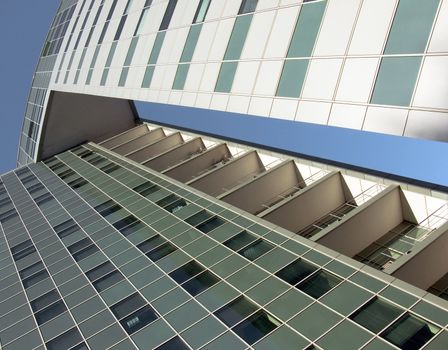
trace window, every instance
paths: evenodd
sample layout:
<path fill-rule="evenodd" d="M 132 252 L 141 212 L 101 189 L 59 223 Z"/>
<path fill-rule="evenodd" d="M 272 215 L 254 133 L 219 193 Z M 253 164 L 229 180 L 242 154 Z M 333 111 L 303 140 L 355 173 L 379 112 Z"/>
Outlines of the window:
<path fill-rule="evenodd" d="M 113 226 L 125 236 L 127 236 L 135 232 L 146 226 L 142 223 L 142 222 L 132 215 L 130 215 L 114 223 Z"/>
<path fill-rule="evenodd" d="M 228 326 L 231 327 L 238 323 L 256 311 L 259 308 L 242 295 L 233 301 L 222 307 L 218 310 L 214 312 L 214 315 L 220 319 L 224 323 Z"/>
<path fill-rule="evenodd" d="M 215 229 L 216 228 L 224 224 L 226 222 L 225 221 L 217 216 L 215 216 L 196 226 L 196 228 L 204 233 L 208 233 Z"/>
<path fill-rule="evenodd" d="M 39 191 L 40 190 L 44 189 L 45 188 L 41 183 L 37 183 L 37 184 L 32 185 L 27 188 L 28 192 L 31 194 L 32 194 Z"/>
<path fill-rule="evenodd" d="M 200 2 L 196 11 L 194 18 L 193 23 L 203 22 L 205 19 L 211 0 L 200 0 Z"/>
<path fill-rule="evenodd" d="M 223 92 L 227 93 L 231 91 L 232 86 L 238 63 L 236 62 L 223 62 L 221 66 L 217 81 L 215 88 L 216 93 L 217 92 Z"/>
<path fill-rule="evenodd" d="M 115 270 L 115 268 L 110 262 L 106 262 L 88 271 L 86 274 L 90 281 L 94 281 L 107 274 Z"/>
<path fill-rule="evenodd" d="M 136 246 L 145 254 L 151 251 L 157 247 L 165 243 L 166 241 L 165 239 L 158 234 L 154 236 Z"/>
<path fill-rule="evenodd" d="M 168 211 L 168 212 L 175 213 L 187 205 L 187 202 L 183 199 L 181 198 L 164 207 L 164 209 Z"/>
<path fill-rule="evenodd" d="M 73 233 L 81 229 L 80 228 L 72 219 L 70 219 L 54 227 L 54 229 L 58 236 L 61 238 L 68 236 Z"/>
<path fill-rule="evenodd" d="M 248 259 L 252 261 L 256 259 L 267 252 L 271 250 L 274 246 L 271 244 L 262 239 L 260 239 L 246 247 L 241 249 L 238 253 Z"/>
<path fill-rule="evenodd" d="M 156 261 L 164 257 L 177 249 L 177 248 L 170 243 L 167 242 L 158 247 L 151 251 L 145 254 L 153 261 Z"/>
<path fill-rule="evenodd" d="M 255 236 L 246 232 L 247 231 L 242 231 L 242 232 L 229 239 L 222 244 L 226 245 L 229 248 L 235 251 L 237 251 L 243 247 L 244 247 L 256 240 Z"/>
<path fill-rule="evenodd" d="M 196 226 L 201 223 L 209 219 L 213 216 L 212 214 L 204 210 L 201 211 L 187 218 L 185 221 L 189 224 L 193 226 Z"/>
<path fill-rule="evenodd" d="M 233 328 L 234 332 L 243 339 L 249 344 L 253 344 L 254 343 L 269 333 L 280 325 L 280 322 L 272 316 L 263 310 L 256 311 L 256 313 Z"/>
<path fill-rule="evenodd" d="M 53 290 L 45 294 L 30 302 L 32 308 L 34 312 L 37 312 L 47 307 L 60 299 L 60 297 L 57 291 Z"/>
<path fill-rule="evenodd" d="M 106 217 L 116 212 L 122 208 L 112 200 L 111 200 L 106 201 L 106 202 L 95 207 L 94 208 L 98 213 L 104 217 Z"/>
<path fill-rule="evenodd" d="M 77 189 L 89 183 L 84 179 L 80 177 L 80 178 L 77 179 L 68 183 L 68 185 L 74 189 Z"/>
<path fill-rule="evenodd" d="M 303 85 L 309 62 L 308 58 L 303 60 L 289 60 L 285 61 L 279 83 L 277 89 L 276 96 L 289 97 L 300 97 Z"/>
<path fill-rule="evenodd" d="M 110 163 L 106 165 L 99 169 L 108 174 L 109 174 L 119 169 L 121 167 L 114 163 Z"/>
<path fill-rule="evenodd" d="M 382 333 L 381 336 L 400 348 L 408 350 L 419 349 L 431 339 L 440 329 L 437 327 L 415 316 L 408 313 Z"/>
<path fill-rule="evenodd" d="M 254 12 L 256 8 L 258 1 L 259 0 L 242 0 L 242 1 L 238 14 L 242 14 Z"/>
<path fill-rule="evenodd" d="M 69 169 L 68 169 L 64 171 L 58 174 L 58 175 L 61 179 L 65 179 L 73 175 L 75 175 L 75 172 L 73 170 Z"/>
<path fill-rule="evenodd" d="M 146 182 L 132 189 L 136 192 L 145 197 L 159 190 L 161 188 L 156 185 L 155 185 L 150 182 Z"/>
<path fill-rule="evenodd" d="M 276 276 L 280 278 L 291 285 L 295 285 L 310 275 L 318 268 L 300 259 L 298 259 L 285 267 L 276 273 Z"/>
<path fill-rule="evenodd" d="M 191 261 L 169 273 L 169 276 L 174 279 L 177 283 L 181 284 L 189 279 L 194 276 L 204 271 L 204 268 L 196 262 L 195 261 Z"/>
<path fill-rule="evenodd" d="M 90 238 L 85 238 L 75 243 L 68 247 L 68 249 L 72 255 L 75 260 L 76 261 L 80 261 L 100 250 L 93 244 L 93 243 Z"/>
<path fill-rule="evenodd" d="M 167 29 L 171 20 L 173 14 L 177 3 L 177 0 L 169 0 L 165 13 L 158 31 L 162 31 Z"/>
<path fill-rule="evenodd" d="M 189 350 L 190 348 L 177 336 L 167 342 L 156 348 L 155 350 Z"/>
<path fill-rule="evenodd" d="M 44 269 L 45 268 L 42 262 L 40 261 L 38 262 L 33 264 L 19 271 L 19 276 L 20 274 L 21 279 L 25 279 Z"/>
<path fill-rule="evenodd" d="M 53 200 L 54 198 L 50 193 L 46 193 L 36 198 L 35 199 L 36 204 L 39 206 L 40 206 Z"/>
<path fill-rule="evenodd" d="M 387 326 L 400 315 L 404 311 L 381 299 L 375 298 L 362 307 L 352 315 L 349 317 L 354 321 L 375 333 L 379 332 Z"/>
<path fill-rule="evenodd" d="M 64 303 L 60 300 L 41 310 L 36 313 L 35 316 L 36 319 L 38 324 L 41 325 L 46 322 L 56 317 L 67 310 Z"/>
<path fill-rule="evenodd" d="M 40 270 L 42 271 L 38 272 L 31 276 L 22 280 L 22 282 L 25 288 L 28 288 L 36 284 L 45 279 L 49 276 L 46 270 Z"/>
<path fill-rule="evenodd" d="M 93 284 L 95 288 L 98 292 L 101 292 L 114 285 L 124 279 L 123 275 L 118 271 L 116 270 L 93 282 Z"/>
<path fill-rule="evenodd" d="M 4 224 L 6 222 L 17 216 L 18 216 L 18 214 L 15 209 L 9 209 L 11 210 L 7 210 L 7 211 L 0 214 L 0 223 Z"/>
<path fill-rule="evenodd" d="M 195 296 L 205 290 L 216 284 L 219 280 L 215 275 L 208 271 L 205 271 L 200 274 L 192 278 L 181 285 L 187 292 L 193 296 Z"/>
<path fill-rule="evenodd" d="M 307 279 L 303 282 L 299 284 L 297 288 L 298 288 L 307 294 L 317 299 L 340 283 L 341 279 L 331 274 L 324 271 L 320 270 Z"/>
<path fill-rule="evenodd" d="M 76 345 L 77 345 L 82 342 L 83 338 L 81 336 L 79 332 L 76 328 L 72 328 L 72 329 L 53 339 L 45 344 L 47 349 L 50 350 L 69 349 Z"/>
<path fill-rule="evenodd" d="M 137 293 L 135 293 L 123 300 L 111 306 L 111 310 L 118 320 L 128 315 L 145 305 L 146 303 L 142 297 Z"/>
<path fill-rule="evenodd" d="M 11 252 L 15 261 L 17 261 L 36 251 L 34 246 L 30 239 L 27 240 L 13 247 L 11 247 Z"/>

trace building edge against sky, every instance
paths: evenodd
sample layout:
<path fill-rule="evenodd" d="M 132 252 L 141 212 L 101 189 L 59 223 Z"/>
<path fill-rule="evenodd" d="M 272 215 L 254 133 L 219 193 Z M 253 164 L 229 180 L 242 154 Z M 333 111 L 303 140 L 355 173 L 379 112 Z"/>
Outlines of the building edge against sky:
<path fill-rule="evenodd" d="M 448 88 L 442 74 L 447 68 L 447 0 L 351 1 L 223 1 L 63 0 L 51 27 L 34 77 L 19 147 L 18 165 L 31 164 L 1 177 L 2 280 L 9 287 L 1 289 L 0 345 L 5 349 L 23 348 L 24 343 L 53 349 L 118 348 L 197 349 L 239 348 L 368 349 L 445 349 L 448 343 L 447 268 L 444 253 L 448 244 L 447 177 L 434 169 L 446 169 L 446 99 Z"/>

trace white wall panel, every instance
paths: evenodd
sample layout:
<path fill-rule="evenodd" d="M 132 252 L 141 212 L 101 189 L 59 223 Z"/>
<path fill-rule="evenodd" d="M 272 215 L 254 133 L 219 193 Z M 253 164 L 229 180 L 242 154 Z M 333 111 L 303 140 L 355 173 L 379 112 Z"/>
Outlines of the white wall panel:
<path fill-rule="evenodd" d="M 338 87 L 336 99 L 341 101 L 360 102 L 367 103 L 373 86 L 375 81 L 376 72 L 379 61 L 379 58 L 355 58 L 351 59 L 347 59 L 344 64 L 342 75 Z"/>
<path fill-rule="evenodd" d="M 273 20 L 275 15 L 275 11 L 267 11 L 269 12 L 258 13 L 253 16 L 251 24 L 245 43 L 241 56 L 241 59 L 252 59 L 261 58 L 263 54 L 269 34 L 271 30 Z"/>
<path fill-rule="evenodd" d="M 227 111 L 235 113 L 247 113 L 249 105 L 250 99 L 250 97 L 246 96 L 231 95 L 229 99 L 227 107 Z"/>
<path fill-rule="evenodd" d="M 330 115 L 328 125 L 347 128 L 356 129 L 361 129 L 365 115 L 367 107 L 366 106 L 362 106 L 343 104 L 333 104 Z"/>
<path fill-rule="evenodd" d="M 438 17 L 436 21 L 434 29 L 430 43 L 428 51 L 431 52 L 448 52 L 448 0 L 442 0 L 442 3 Z"/>
<path fill-rule="evenodd" d="M 258 61 L 251 61 L 247 62 L 239 62 L 235 75 L 234 80 L 232 87 L 232 92 L 237 93 L 243 93 L 248 94 L 252 93 L 253 88 L 257 74 L 259 63 Z"/>
<path fill-rule="evenodd" d="M 206 64 L 200 85 L 200 90 L 202 91 L 213 92 L 216 84 L 216 82 L 221 64 L 219 63 L 210 63 Z"/>
<path fill-rule="evenodd" d="M 194 53 L 192 59 L 193 62 L 197 61 L 202 62 L 207 61 L 208 57 L 215 35 L 217 29 L 220 22 L 214 21 L 215 22 L 204 23 L 202 27 Z"/>
<path fill-rule="evenodd" d="M 253 115 L 264 116 L 269 116 L 273 99 L 271 98 L 252 97 L 250 103 L 248 113 Z"/>
<path fill-rule="evenodd" d="M 313 59 L 310 63 L 302 94 L 303 99 L 304 98 L 327 99 L 332 100 L 342 64 L 342 59 Z"/>
<path fill-rule="evenodd" d="M 361 2 L 361 0 L 332 0 L 328 2 L 320 32 L 317 39 L 313 56 L 320 56 L 341 55 L 345 54 L 352 31 Z"/>
<path fill-rule="evenodd" d="M 363 130 L 389 134 L 402 135 L 404 130 L 405 125 L 408 112 L 406 109 L 398 109 L 375 107 L 369 107 L 366 116 L 363 128 Z"/>
<path fill-rule="evenodd" d="M 308 101 L 300 101 L 298 107 L 295 120 L 303 122 L 322 124 L 326 125 L 327 123 L 330 110 L 331 106 L 331 103 L 316 102 Z"/>
<path fill-rule="evenodd" d="M 205 67 L 205 64 L 190 64 L 190 65 L 189 69 L 184 88 L 185 90 L 198 91 L 200 86 L 201 81 L 203 72 Z"/>
<path fill-rule="evenodd" d="M 264 58 L 285 57 L 288 49 L 290 40 L 292 36 L 300 7 L 298 6 L 292 7 L 278 10 L 266 48 Z"/>
<path fill-rule="evenodd" d="M 254 89 L 254 95 L 265 95 L 274 96 L 276 92 L 278 81 L 282 70 L 283 64 L 282 59 L 277 61 L 262 61 L 260 67 L 258 74 L 257 80 Z"/>
<path fill-rule="evenodd" d="M 390 24 L 394 14 L 396 4 L 396 0 L 364 0 L 362 6 L 355 29 L 348 54 L 381 54 L 387 38 Z"/>
<path fill-rule="evenodd" d="M 295 118 L 295 114 L 297 109 L 298 102 L 297 100 L 289 99 L 283 99 L 275 98 L 277 99 L 273 99 L 273 101 L 271 109 L 270 116 L 275 117 L 281 119 L 285 119 L 292 120 Z"/>
<path fill-rule="evenodd" d="M 210 50 L 208 60 L 217 60 L 221 61 L 223 59 L 224 55 L 232 30 L 234 24 L 235 18 L 224 20 L 220 22 Z"/>

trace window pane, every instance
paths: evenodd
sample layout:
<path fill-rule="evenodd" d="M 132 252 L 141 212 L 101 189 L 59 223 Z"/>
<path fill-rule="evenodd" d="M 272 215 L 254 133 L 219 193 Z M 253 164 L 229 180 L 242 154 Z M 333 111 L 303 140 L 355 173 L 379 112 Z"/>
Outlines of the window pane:
<path fill-rule="evenodd" d="M 237 60 L 240 58 L 241 54 L 247 35 L 252 19 L 252 15 L 245 16 L 241 16 L 236 18 L 232 33 L 227 46 L 226 52 L 224 56 L 224 60 Z"/>
<path fill-rule="evenodd" d="M 111 310 L 118 319 L 120 319 L 130 314 L 136 310 L 137 310 L 146 304 L 144 300 L 139 294 L 135 293 L 111 307 Z"/>
<path fill-rule="evenodd" d="M 178 90 L 183 90 L 187 76 L 189 69 L 189 64 L 180 64 L 177 69 L 175 77 L 172 88 Z"/>
<path fill-rule="evenodd" d="M 376 104 L 404 106 L 409 106 L 411 100 L 422 58 L 423 57 L 384 57 L 382 60 L 372 96 L 371 103 Z"/>
<path fill-rule="evenodd" d="M 419 0 L 400 0 L 396 12 L 385 49 L 385 54 L 424 53 L 440 0 L 428 0 L 423 2 Z"/>
<path fill-rule="evenodd" d="M 199 224 L 196 228 L 204 233 L 207 233 L 224 224 L 226 222 L 220 218 L 216 216 L 212 218 L 203 223 Z"/>
<path fill-rule="evenodd" d="M 102 264 L 87 272 L 86 273 L 86 274 L 90 281 L 94 281 L 103 276 L 109 273 L 114 270 L 115 270 L 115 268 L 110 262 L 106 262 Z"/>
<path fill-rule="evenodd" d="M 296 25 L 289 49 L 286 57 L 310 57 L 312 53 L 319 30 L 325 9 L 326 5 L 326 1 L 315 2 L 307 4 L 303 4 Z"/>
<path fill-rule="evenodd" d="M 323 271 L 319 271 L 305 281 L 298 285 L 298 288 L 309 295 L 317 299 L 331 289 L 341 282 L 341 279 L 335 276 Z"/>
<path fill-rule="evenodd" d="M 72 329 L 46 343 L 46 346 L 48 350 L 52 350 L 69 349 L 74 346 L 78 344 L 82 341 L 82 338 L 79 332 L 76 328 L 72 328 Z"/>
<path fill-rule="evenodd" d="M 73 258 L 77 261 L 80 261 L 84 259 L 98 251 L 100 250 L 93 244 L 88 247 L 84 249 L 73 254 Z"/>
<path fill-rule="evenodd" d="M 273 245 L 261 239 L 260 239 L 248 246 L 240 250 L 238 253 L 250 260 L 254 260 L 269 251 L 275 247 Z"/>
<path fill-rule="evenodd" d="M 284 64 L 279 84 L 277 90 L 276 95 L 286 97 L 299 97 L 301 93 L 305 75 L 307 71 L 309 60 L 287 60 Z"/>
<path fill-rule="evenodd" d="M 159 235 L 155 235 L 157 236 L 152 237 L 146 241 L 142 243 L 137 246 L 142 252 L 146 254 L 147 253 L 166 242 L 166 240 Z"/>
<path fill-rule="evenodd" d="M 203 24 L 198 24 L 200 25 L 195 25 L 191 26 L 186 41 L 180 60 L 180 62 L 191 62 L 196 45 L 201 31 L 202 25 Z"/>
<path fill-rule="evenodd" d="M 71 219 L 68 220 L 54 227 L 55 232 L 57 233 L 60 238 L 66 237 L 74 232 L 78 231 L 80 229 L 78 225 Z"/>
<path fill-rule="evenodd" d="M 201 0 L 198 7 L 194 17 L 193 23 L 203 22 L 205 19 L 211 0 Z"/>
<path fill-rule="evenodd" d="M 190 349 L 180 338 L 176 336 L 176 337 L 158 347 L 154 350 L 188 350 Z"/>
<path fill-rule="evenodd" d="M 118 271 L 114 271 L 109 274 L 97 280 L 93 283 L 94 287 L 100 292 L 110 287 L 115 284 L 124 279 L 123 275 L 119 272 Z"/>
<path fill-rule="evenodd" d="M 280 322 L 270 315 L 263 310 L 259 310 L 258 312 L 242 322 L 233 328 L 236 334 L 237 334 L 248 343 L 252 344 L 269 333 L 280 325 Z"/>
<path fill-rule="evenodd" d="M 189 224 L 193 226 L 197 226 L 199 224 L 207 220 L 213 216 L 212 214 L 204 210 L 201 211 L 187 218 L 185 221 Z"/>
<path fill-rule="evenodd" d="M 66 311 L 66 307 L 62 301 L 57 301 L 59 302 L 54 303 L 46 308 L 36 313 L 35 316 L 38 323 L 40 325 L 54 318 L 62 313 Z"/>
<path fill-rule="evenodd" d="M 377 333 L 383 329 L 395 319 L 404 311 L 383 300 L 379 299 L 374 299 L 355 313 L 350 318 L 373 332 Z"/>
<path fill-rule="evenodd" d="M 87 247 L 92 244 L 92 242 L 90 238 L 85 238 L 81 240 L 67 247 L 67 248 L 71 254 L 73 254 Z"/>
<path fill-rule="evenodd" d="M 223 244 L 235 251 L 237 251 L 243 247 L 247 246 L 247 245 L 256 240 L 256 237 L 251 234 L 250 234 L 245 231 L 244 231 L 224 242 Z"/>
<path fill-rule="evenodd" d="M 165 13 L 160 26 L 159 31 L 166 30 L 168 27 L 170 22 L 177 3 L 177 0 L 169 0 Z"/>
<path fill-rule="evenodd" d="M 171 244 L 167 242 L 157 248 L 146 254 L 152 261 L 156 261 L 164 257 L 177 249 L 176 247 Z"/>
<path fill-rule="evenodd" d="M 34 312 L 36 312 L 48 306 L 56 301 L 60 299 L 59 293 L 55 291 L 57 290 L 53 290 L 36 299 L 30 302 L 32 308 Z"/>
<path fill-rule="evenodd" d="M 247 299 L 242 296 L 224 306 L 220 309 L 213 313 L 218 317 L 218 318 L 228 326 L 231 327 L 237 323 L 241 321 L 251 314 L 255 312 L 258 308 L 257 306 L 252 303 Z"/>
<path fill-rule="evenodd" d="M 236 62 L 223 62 L 221 66 L 220 70 L 215 89 L 216 92 L 230 92 L 233 82 L 238 63 Z"/>
<path fill-rule="evenodd" d="M 159 190 L 160 188 L 156 185 L 153 184 L 149 182 L 146 182 L 132 189 L 143 196 L 147 196 Z"/>
<path fill-rule="evenodd" d="M 39 261 L 39 262 L 36 263 L 24 269 L 19 272 L 21 278 L 24 279 L 31 276 L 36 273 L 44 269 L 44 267 L 43 263 Z"/>
<path fill-rule="evenodd" d="M 419 349 L 431 339 L 439 330 L 439 328 L 433 325 L 428 323 L 421 319 L 409 314 L 407 314 L 402 318 L 386 330 L 381 336 L 402 349 L 410 350 Z"/>
<path fill-rule="evenodd" d="M 192 278 L 186 282 L 182 284 L 182 287 L 189 293 L 193 296 L 198 294 L 212 286 L 218 282 L 219 280 L 215 275 L 208 271 L 204 271 L 204 272 Z"/>
<path fill-rule="evenodd" d="M 253 12 L 255 11 L 258 1 L 259 0 L 242 0 L 242 1 L 238 14 L 243 14 Z"/>
<path fill-rule="evenodd" d="M 28 288 L 47 278 L 49 276 L 46 270 L 43 270 L 27 278 L 22 281 L 25 288 Z"/>
<path fill-rule="evenodd" d="M 158 318 L 158 317 L 154 310 L 149 306 L 145 306 L 137 311 L 120 321 L 120 322 L 127 332 L 129 334 L 131 334 L 142 328 L 146 325 L 152 322 Z"/>
<path fill-rule="evenodd" d="M 192 277 L 204 271 L 204 268 L 196 262 L 195 261 L 191 261 L 186 264 L 169 273 L 169 276 L 175 280 L 176 282 L 180 284 L 186 281 Z"/>
<path fill-rule="evenodd" d="M 282 269 L 276 273 L 276 276 L 280 278 L 291 285 L 295 285 L 301 281 L 312 273 L 317 269 L 316 267 L 299 259 L 298 259 Z"/>

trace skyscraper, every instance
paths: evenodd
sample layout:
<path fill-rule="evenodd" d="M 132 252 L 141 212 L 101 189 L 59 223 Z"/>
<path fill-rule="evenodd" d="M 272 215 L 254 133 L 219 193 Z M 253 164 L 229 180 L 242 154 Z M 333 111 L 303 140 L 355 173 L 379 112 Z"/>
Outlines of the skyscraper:
<path fill-rule="evenodd" d="M 447 0 L 318 0 L 314 1 L 258 0 L 100 0 L 63 0 L 52 24 L 36 70 L 28 102 L 18 154 L 19 168 L 0 177 L 0 348 L 5 349 L 379 349 L 446 349 L 448 345 L 448 269 L 446 255 L 448 240 L 448 182 L 444 173 L 446 144 L 447 84 L 442 75 L 448 69 L 446 32 Z"/>

